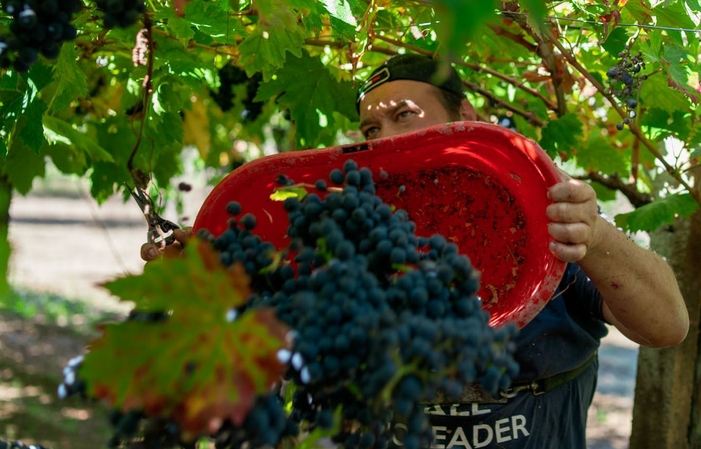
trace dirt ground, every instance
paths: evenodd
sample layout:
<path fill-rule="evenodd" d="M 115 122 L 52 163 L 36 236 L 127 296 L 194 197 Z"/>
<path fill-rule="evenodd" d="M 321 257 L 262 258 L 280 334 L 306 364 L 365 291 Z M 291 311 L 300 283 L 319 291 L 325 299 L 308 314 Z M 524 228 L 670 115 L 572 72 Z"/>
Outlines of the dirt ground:
<path fill-rule="evenodd" d="M 118 303 L 96 284 L 128 272 L 138 273 L 143 267 L 138 250 L 145 238 L 146 225 L 134 202 L 123 204 L 120 199 L 112 199 L 99 208 L 90 197 L 84 184 L 66 180 L 61 186 L 60 195 L 39 192 L 26 197 L 17 197 L 12 201 L 10 235 L 13 248 L 10 279 L 13 285 L 23 291 L 53 293 L 79 304 L 83 314 L 73 314 L 70 322 L 61 317 L 50 323 L 44 318 L 25 319 L 13 314 L 0 314 L 0 438 L 15 439 L 49 445 L 58 449 L 94 449 L 104 442 L 108 434 L 104 409 L 96 404 L 86 404 L 79 401 L 59 401 L 54 392 L 62 369 L 69 358 L 79 353 L 90 337 L 89 320 L 125 312 L 126 307 Z M 600 354 L 599 384 L 589 416 L 588 449 L 623 449 L 628 447 L 638 347 L 613 329 L 603 342 Z M 193 218 L 207 191 L 202 187 L 185 197 L 185 215 Z M 177 219 L 172 213 L 165 218 Z"/>

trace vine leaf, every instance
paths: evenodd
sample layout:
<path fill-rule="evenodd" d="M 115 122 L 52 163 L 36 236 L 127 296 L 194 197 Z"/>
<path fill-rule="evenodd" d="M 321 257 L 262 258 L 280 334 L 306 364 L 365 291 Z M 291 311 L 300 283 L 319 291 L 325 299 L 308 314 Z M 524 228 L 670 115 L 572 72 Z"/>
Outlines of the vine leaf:
<path fill-rule="evenodd" d="M 283 372 L 284 366 L 277 360 L 277 351 L 292 344 L 286 337 L 289 329 L 277 320 L 272 309 L 256 308 L 248 310 L 232 321 L 231 310 L 244 304 L 249 294 L 248 279 L 240 265 L 228 269 L 219 263 L 218 255 L 207 242 L 193 239 L 186 250 L 184 257 L 163 259 L 148 264 L 142 275 L 125 277 L 106 283 L 107 289 L 121 298 L 134 300 L 140 311 L 168 311 L 168 318 L 159 322 L 128 321 L 104 326 L 102 336 L 92 343 L 81 370 L 81 377 L 87 382 L 89 395 L 106 400 L 113 406 L 123 410 L 140 409 L 150 415 L 170 415 L 180 426 L 187 438 L 210 432 L 210 424 L 228 420 L 240 425 L 254 403 L 256 396 L 268 392 Z"/>
<path fill-rule="evenodd" d="M 631 232 L 644 231 L 653 231 L 665 224 L 672 224 L 677 217 L 688 217 L 696 211 L 699 205 L 690 193 L 684 194 L 675 194 L 662 198 L 658 198 L 653 202 L 639 208 L 632 212 L 624 214 L 618 214 L 615 219 L 617 225 Z"/>
<path fill-rule="evenodd" d="M 299 24 L 297 15 L 283 0 L 268 0 L 256 2 L 259 14 L 259 23 L 256 28 L 238 47 L 241 56 L 239 62 L 249 77 L 258 72 L 262 72 L 264 80 L 268 81 L 272 76 L 274 71 L 284 65 L 286 58 L 286 53 L 289 52 L 298 57 L 301 56 L 301 49 L 304 43 L 304 30 Z"/>
<path fill-rule="evenodd" d="M 600 131 L 595 130 L 590 133 L 588 140 L 576 151 L 576 159 L 578 165 L 588 171 L 596 171 L 606 173 L 617 173 L 622 176 L 630 172 L 629 163 L 630 155 L 614 147 L 608 138 L 602 135 Z"/>
<path fill-rule="evenodd" d="M 199 320 L 211 321 L 225 315 L 229 309 L 244 305 L 249 296 L 248 285 L 249 280 L 236 266 L 227 269 L 219 262 L 218 253 L 212 249 L 210 244 L 196 238 L 187 248 L 183 257 L 165 258 L 146 264 L 143 275 L 129 275 L 103 284 L 109 291 L 123 300 L 135 302 L 136 309 L 147 312 L 162 311 L 173 311 L 175 315 L 181 313 L 197 315 L 184 318 L 190 323 Z"/>
<path fill-rule="evenodd" d="M 72 102 L 81 96 L 87 96 L 88 92 L 88 87 L 87 78 L 85 74 L 78 65 L 76 49 L 75 45 L 67 44 L 62 45 L 59 57 L 53 69 L 53 79 L 56 84 L 55 95 L 51 100 L 49 105 L 51 112 L 62 112 L 69 108 Z"/>
<path fill-rule="evenodd" d="M 556 120 L 549 121 L 542 131 L 542 137 L 539 144 L 551 157 L 558 153 L 564 154 L 570 157 L 573 149 L 578 148 L 583 126 L 580 118 L 576 115 L 572 113 L 568 113 Z"/>
<path fill-rule="evenodd" d="M 281 108 L 289 108 L 291 117 L 297 124 L 297 139 L 307 147 L 312 147 L 319 142 L 319 136 L 327 126 L 335 130 L 337 125 L 333 112 L 337 111 L 352 120 L 357 120 L 357 113 L 355 109 L 354 91 L 351 83 L 347 81 L 337 81 L 327 67 L 323 65 L 319 59 L 311 56 L 305 51 L 301 57 L 289 57 L 284 67 L 276 72 L 276 78 L 267 83 L 261 85 L 254 101 L 264 101 L 279 95 L 277 100 Z"/>

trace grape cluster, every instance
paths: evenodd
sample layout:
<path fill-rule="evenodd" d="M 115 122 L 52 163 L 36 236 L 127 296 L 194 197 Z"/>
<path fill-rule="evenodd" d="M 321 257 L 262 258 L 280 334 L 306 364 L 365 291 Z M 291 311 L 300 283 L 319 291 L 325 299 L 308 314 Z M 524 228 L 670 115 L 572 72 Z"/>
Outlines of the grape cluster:
<path fill-rule="evenodd" d="M 395 210 L 376 195 L 371 171 L 348 159 L 341 169 L 332 169 L 328 178 L 316 181 L 315 191 L 301 198 L 287 198 L 283 205 L 288 214 L 290 245 L 279 251 L 254 233 L 257 219 L 234 201 L 226 205 L 230 217 L 226 231 L 216 237 L 202 230 L 198 237 L 211 242 L 224 266 L 240 264 L 251 278 L 252 295 L 241 309 L 228 311 L 227 320 L 234 321 L 245 308 L 273 307 L 279 320 L 291 327 L 294 345 L 277 353 L 278 360 L 287 366 L 285 378 L 292 397 L 289 412 L 284 407 L 279 389 L 259 397 L 241 424 L 225 421 L 211 438 L 217 449 L 276 447 L 285 437 L 303 435 L 320 429 L 346 449 L 386 449 L 397 439 L 407 449 L 430 447 L 433 435 L 423 407 L 440 396 L 459 399 L 465 384 L 479 383 L 492 395 L 508 388 L 519 368 L 513 359 L 515 326 L 492 329 L 476 295 L 480 281 L 468 258 L 458 253 L 458 247 L 441 236 L 419 237 L 405 210 Z M 114 414 L 115 435 L 110 443 L 114 446 L 139 434 L 154 447 L 194 447 L 179 440 L 179 430 L 173 422 L 132 412 Z M 168 314 L 134 312 L 128 319 L 154 321 L 168 319 Z M 73 376 L 62 384 L 67 391 L 80 365 L 72 360 Z M 295 183 L 282 174 L 275 181 L 283 187 Z"/>
<path fill-rule="evenodd" d="M 220 83 L 218 92 L 211 92 L 212 98 L 222 111 L 226 112 L 233 107 L 234 94 L 232 89 L 236 86 L 245 82 L 249 79 L 244 70 L 230 62 L 222 67 L 218 72 Z"/>
<path fill-rule="evenodd" d="M 241 426 L 236 426 L 229 422 L 225 423 L 213 437 L 216 449 L 237 449 L 243 447 L 245 442 L 249 447 L 275 447 L 280 440 L 287 436 L 297 436 L 299 430 L 297 425 L 289 420 L 282 400 L 278 394 L 270 393 L 257 399 Z"/>
<path fill-rule="evenodd" d="M 263 110 L 264 103 L 253 101 L 256 95 L 262 79 L 262 73 L 255 73 L 248 81 L 246 88 L 246 97 L 242 100 L 244 109 L 242 116 L 244 122 L 253 122 L 259 117 Z"/>
<path fill-rule="evenodd" d="M 623 122 L 619 122 L 616 126 L 618 130 L 623 130 L 624 126 L 629 124 L 634 120 L 637 115 L 636 109 L 638 105 L 638 96 L 642 81 L 647 80 L 647 75 L 641 73 L 646 66 L 641 53 L 631 56 L 629 47 L 627 46 L 624 51 L 619 53 L 619 60 L 618 64 L 607 71 L 607 75 L 610 87 L 605 91 L 612 94 L 620 101 L 626 112 Z"/>
<path fill-rule="evenodd" d="M 126 28 L 135 24 L 138 20 L 140 15 L 144 14 L 147 11 L 143 0 L 96 0 L 96 4 L 99 10 L 103 11 L 103 22 L 104 28 L 109 29 L 116 27 Z"/>
<path fill-rule="evenodd" d="M 38 59 L 39 53 L 52 60 L 58 57 L 63 42 L 75 40 L 78 31 L 70 22 L 73 14 L 79 12 L 83 3 L 79 0 L 1 0 L 3 10 L 13 18 L 10 28 L 11 34 L 0 37 L 0 68 L 7 68 L 11 67 L 18 72 L 26 72 Z"/>
<path fill-rule="evenodd" d="M 227 112 L 232 108 L 235 97 L 233 90 L 234 87 L 246 83 L 246 94 L 242 101 L 244 108 L 242 115 L 244 122 L 253 122 L 262 112 L 263 106 L 263 102 L 254 102 L 253 99 L 255 97 L 262 78 L 261 73 L 256 73 L 252 76 L 248 77 L 245 71 L 231 62 L 222 67 L 219 71 L 220 86 L 218 92 L 211 93 L 213 99 L 223 112 Z"/>
<path fill-rule="evenodd" d="M 478 288 L 478 278 L 467 257 L 459 255 L 457 246 L 436 235 L 426 239 L 415 235 L 415 226 L 404 211 L 395 211 L 376 196 L 371 171 L 347 160 L 342 170 L 334 168 L 329 175 L 332 187 L 324 180 L 317 180 L 316 187 L 325 197 L 312 193 L 300 200 L 289 197 L 284 203 L 290 223 L 287 234 L 294 240 L 296 275 L 290 274 L 290 266 L 280 267 L 288 272 L 282 286 L 261 301 L 259 305 L 274 306 L 280 319 L 296 330 L 295 351 L 279 355 L 290 367 L 288 375 L 297 387 L 291 415 L 300 425 L 330 427 L 331 412 L 341 405 L 342 411 L 341 431 L 332 438 L 346 448 L 384 448 L 392 438 L 390 429 L 403 424 L 402 443 L 410 449 L 428 446 L 432 437 L 429 423 L 423 412 L 422 401 L 430 401 L 440 391 L 451 397 L 460 396 L 464 384 L 481 381 L 484 388 L 494 394 L 507 387 L 519 368 L 512 358 L 514 327 L 509 326 L 494 330 L 488 326 L 488 318 L 475 295 Z M 451 369 L 455 376 L 444 376 Z"/>
<path fill-rule="evenodd" d="M 260 237 L 252 233 L 256 225 L 256 218 L 251 214 L 245 214 L 239 218 L 235 218 L 242 212 L 239 203 L 230 203 L 227 208 L 228 213 L 233 216 L 228 220 L 228 229 L 215 239 L 205 231 L 200 232 L 199 236 L 212 240 L 213 247 L 219 252 L 220 260 L 224 266 L 230 266 L 235 263 L 241 263 L 247 273 L 251 278 L 251 288 L 255 291 L 263 293 L 279 285 L 282 279 L 295 273 L 291 270 L 276 270 L 268 274 L 262 271 L 271 265 L 276 250 L 274 245 L 269 242 L 263 242 Z"/>

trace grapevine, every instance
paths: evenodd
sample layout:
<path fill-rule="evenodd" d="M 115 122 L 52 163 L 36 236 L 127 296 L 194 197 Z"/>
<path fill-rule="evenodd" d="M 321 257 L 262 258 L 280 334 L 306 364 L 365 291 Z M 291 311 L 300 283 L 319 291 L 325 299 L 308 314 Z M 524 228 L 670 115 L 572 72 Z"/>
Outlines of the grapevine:
<path fill-rule="evenodd" d="M 81 10 L 82 2 L 78 0 L 2 0 L 2 10 L 13 18 L 10 28 L 11 34 L 0 37 L 0 68 L 12 68 L 19 72 L 27 72 L 32 65 L 37 61 L 40 54 L 49 59 L 54 59 L 58 57 L 63 42 L 75 40 L 78 31 L 70 22 L 73 15 Z"/>
<path fill-rule="evenodd" d="M 624 126 L 633 122 L 637 115 L 638 99 L 640 87 L 642 82 L 647 79 L 647 75 L 641 73 L 646 67 L 641 53 L 631 56 L 629 47 L 627 46 L 624 51 L 619 53 L 619 60 L 618 64 L 607 71 L 607 76 L 609 80 L 609 87 L 607 92 L 612 94 L 621 101 L 622 106 L 625 110 L 627 116 L 620 122 L 616 126 L 618 130 L 623 130 Z"/>
<path fill-rule="evenodd" d="M 256 218 L 235 202 L 227 204 L 228 230 L 216 237 L 202 230 L 197 239 L 210 244 L 223 267 L 241 267 L 249 278 L 252 295 L 245 302 L 226 311 L 226 322 L 235 323 L 252 310 L 274 310 L 278 320 L 293 330 L 291 347 L 277 351 L 277 361 L 286 365 L 284 392 L 280 385 L 256 399 L 241 422 L 224 419 L 199 436 L 183 432 L 176 416 L 153 416 L 138 408 L 114 410 L 111 421 L 116 431 L 110 443 L 111 448 L 139 440 L 153 448 L 194 447 L 197 437 L 209 437 L 218 449 L 275 446 L 287 438 L 327 436 L 345 448 L 384 449 L 396 438 L 408 449 L 427 447 L 432 443 L 431 428 L 423 406 L 440 397 L 459 399 L 464 385 L 477 383 L 492 396 L 508 388 L 519 368 L 513 359 L 515 326 L 492 329 L 476 295 L 480 281 L 467 256 L 459 255 L 457 246 L 441 236 L 420 237 L 405 211 L 395 210 L 376 196 L 372 172 L 350 160 L 310 187 L 316 192 L 284 200 L 289 222 L 290 246 L 279 251 L 255 234 Z M 77 358 L 68 363 L 59 391 L 62 396 L 86 393 L 81 367 L 85 360 Z M 158 326 L 172 319 L 167 311 L 132 311 L 128 320 Z M 275 181 L 282 188 L 301 188 L 282 173 Z M 287 409 L 283 397 L 290 401 Z"/>

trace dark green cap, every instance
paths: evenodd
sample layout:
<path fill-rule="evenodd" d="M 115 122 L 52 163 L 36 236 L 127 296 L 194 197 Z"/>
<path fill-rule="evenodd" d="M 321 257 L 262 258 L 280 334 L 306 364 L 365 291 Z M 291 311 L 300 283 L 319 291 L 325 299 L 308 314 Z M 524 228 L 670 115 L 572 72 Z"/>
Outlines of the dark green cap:
<path fill-rule="evenodd" d="M 414 54 L 405 54 L 391 57 L 382 65 L 373 71 L 366 81 L 360 85 L 356 99 L 356 109 L 359 109 L 359 104 L 364 95 L 376 87 L 384 83 L 397 80 L 407 80 L 423 82 L 430 84 L 464 98 L 465 92 L 463 82 L 455 69 L 450 65 L 448 77 L 437 75 L 441 62 L 422 55 Z"/>

